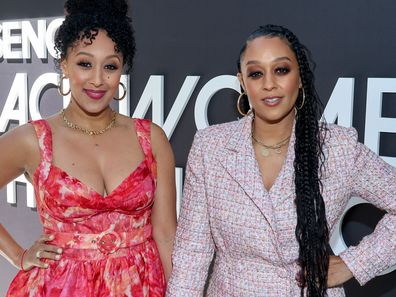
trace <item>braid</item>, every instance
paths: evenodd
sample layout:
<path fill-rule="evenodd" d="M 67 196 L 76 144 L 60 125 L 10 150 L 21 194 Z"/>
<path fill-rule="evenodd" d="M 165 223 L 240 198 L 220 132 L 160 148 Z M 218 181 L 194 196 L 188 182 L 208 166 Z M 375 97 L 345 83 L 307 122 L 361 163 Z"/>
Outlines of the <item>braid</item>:
<path fill-rule="evenodd" d="M 278 37 L 286 41 L 295 54 L 298 63 L 303 90 L 299 92 L 296 104 L 299 108 L 296 116 L 295 133 L 295 158 L 294 162 L 295 176 L 295 191 L 296 197 L 295 201 L 297 216 L 297 222 L 295 233 L 299 246 L 299 262 L 301 269 L 302 283 L 301 296 L 304 296 L 304 289 L 305 285 L 308 297 L 321 297 L 326 296 L 329 259 L 328 251 L 329 233 L 325 213 L 325 206 L 321 191 L 322 186 L 320 181 L 321 171 L 324 165 L 323 142 L 325 138 L 325 127 L 319 124 L 320 111 L 321 105 L 319 98 L 314 86 L 314 77 L 307 58 L 308 50 L 300 43 L 295 35 L 287 29 L 280 26 L 268 25 L 260 28 L 251 34 L 241 51 L 240 58 L 243 54 L 249 41 L 261 36 Z M 304 100 L 302 93 L 306 94 Z M 240 62 L 238 66 L 240 71 Z"/>
<path fill-rule="evenodd" d="M 301 268 L 305 275 L 303 285 L 305 281 L 308 289 L 308 296 L 325 296 L 327 287 L 328 257 L 327 247 L 329 239 L 329 233 L 326 220 L 324 199 L 321 194 L 321 186 L 319 178 L 320 160 L 323 164 L 322 142 L 323 144 L 318 121 L 318 109 L 315 103 L 317 96 L 313 83 L 313 75 L 311 71 L 303 48 L 294 36 L 289 36 L 290 44 L 295 51 L 300 68 L 300 75 L 305 95 L 305 103 L 298 112 L 295 131 L 296 131 L 295 156 L 294 165 L 296 172 L 295 176 L 297 217 L 296 236 L 300 246 L 300 252 L 299 259 L 301 264 Z"/>

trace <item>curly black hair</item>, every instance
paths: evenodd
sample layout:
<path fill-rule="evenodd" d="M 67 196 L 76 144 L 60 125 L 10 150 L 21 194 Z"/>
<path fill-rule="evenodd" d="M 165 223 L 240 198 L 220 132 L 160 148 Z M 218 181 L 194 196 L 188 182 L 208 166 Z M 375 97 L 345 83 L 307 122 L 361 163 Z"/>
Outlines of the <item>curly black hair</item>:
<path fill-rule="evenodd" d="M 297 216 L 297 222 L 295 233 L 299 246 L 299 256 L 298 261 L 301 268 L 300 276 L 301 280 L 301 296 L 304 296 L 304 287 L 307 287 L 307 297 L 319 297 L 326 296 L 329 261 L 328 245 L 329 241 L 329 232 L 325 212 L 325 204 L 321 193 L 322 185 L 320 179 L 324 167 L 325 159 L 323 151 L 323 145 L 326 135 L 326 128 L 324 124 L 319 122 L 323 107 L 314 85 L 314 76 L 308 58 L 310 54 L 306 47 L 300 43 L 296 36 L 289 30 L 283 27 L 275 25 L 260 26 L 260 27 L 250 35 L 240 52 L 237 64 L 239 73 L 241 69 L 241 60 L 249 42 L 259 37 L 266 37 L 270 38 L 277 37 L 285 41 L 295 54 L 299 67 L 299 72 L 305 97 L 304 101 L 301 90 L 295 103 L 298 110 L 296 117 L 295 132 L 295 154 L 294 167 L 295 173 L 294 177 L 296 197 L 295 201 Z"/>
<path fill-rule="evenodd" d="M 56 64 L 59 66 L 60 61 L 66 57 L 68 48 L 74 46 L 77 41 L 84 40 L 88 40 L 91 42 L 94 40 L 100 29 L 105 30 L 107 34 L 113 41 L 116 45 L 115 50 L 122 53 L 126 74 L 131 71 L 133 64 L 133 59 L 135 52 L 135 41 L 131 18 L 127 16 L 128 6 L 127 2 L 123 0 L 67 0 L 64 5 L 65 11 L 65 19 L 57 32 L 55 39 L 55 48 L 57 55 Z"/>

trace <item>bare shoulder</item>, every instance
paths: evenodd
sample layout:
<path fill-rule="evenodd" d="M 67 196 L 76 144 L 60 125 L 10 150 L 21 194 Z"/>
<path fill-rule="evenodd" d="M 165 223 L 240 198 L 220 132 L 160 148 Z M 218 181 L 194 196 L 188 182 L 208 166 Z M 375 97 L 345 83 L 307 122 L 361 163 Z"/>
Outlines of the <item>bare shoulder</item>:
<path fill-rule="evenodd" d="M 153 153 L 156 158 L 160 155 L 164 155 L 168 158 L 174 159 L 173 158 L 173 151 L 168 139 L 165 133 L 161 127 L 156 124 L 152 122 L 150 123 L 151 135 L 151 139 L 152 149 Z"/>
<path fill-rule="evenodd" d="M 145 129 L 150 132 L 151 144 L 153 153 L 155 157 L 159 154 L 171 155 L 173 156 L 172 148 L 165 133 L 161 127 L 149 120 L 144 119 L 132 118 L 121 114 L 117 114 L 117 123 L 118 127 L 125 129 L 126 131 L 130 131 L 131 129 L 136 130 L 136 121 L 140 121 L 140 125 Z"/>
<path fill-rule="evenodd" d="M 151 137 L 153 141 L 162 141 L 169 142 L 167 137 L 165 133 L 161 127 L 156 124 L 152 122 L 150 124 L 151 133 Z"/>
<path fill-rule="evenodd" d="M 2 177 L 2 181 L 16 176 L 25 171 L 32 174 L 40 161 L 40 152 L 36 134 L 34 126 L 31 124 L 25 124 L 12 129 L 0 137 L 0 148 L 2 151 L 0 161 L 3 166 L 5 172 Z"/>
<path fill-rule="evenodd" d="M 134 122 L 136 119 L 129 117 L 119 113 L 117 113 L 117 115 L 116 122 L 118 127 L 122 127 L 131 128 L 129 127 L 134 126 Z"/>
<path fill-rule="evenodd" d="M 144 120 L 137 118 L 133 118 L 117 113 L 116 126 L 118 130 L 119 131 L 124 135 L 130 135 L 130 134 L 132 130 L 135 135 L 137 132 L 137 128 L 138 130 L 140 125 L 136 122 L 141 121 L 145 121 L 149 122 L 148 120 Z"/>
<path fill-rule="evenodd" d="M 23 146 L 23 148 L 36 147 L 37 143 L 37 138 L 34 126 L 32 124 L 28 123 L 14 128 L 1 135 L 0 139 L 2 143 L 5 142 L 9 143 L 8 142 Z"/>

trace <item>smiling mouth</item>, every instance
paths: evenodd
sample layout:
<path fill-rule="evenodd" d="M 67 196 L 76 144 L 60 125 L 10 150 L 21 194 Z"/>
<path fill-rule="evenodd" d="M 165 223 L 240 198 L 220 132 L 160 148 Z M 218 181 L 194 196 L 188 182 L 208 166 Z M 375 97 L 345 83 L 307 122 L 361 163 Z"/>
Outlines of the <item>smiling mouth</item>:
<path fill-rule="evenodd" d="M 266 98 L 265 98 L 262 100 L 266 105 L 273 106 L 277 105 L 281 100 L 281 97 L 273 97 L 269 98 L 270 97 Z"/>
<path fill-rule="evenodd" d="M 84 89 L 85 93 L 91 98 L 95 100 L 99 100 L 100 99 L 104 96 L 105 92 L 106 91 L 100 90 L 96 90 Z"/>

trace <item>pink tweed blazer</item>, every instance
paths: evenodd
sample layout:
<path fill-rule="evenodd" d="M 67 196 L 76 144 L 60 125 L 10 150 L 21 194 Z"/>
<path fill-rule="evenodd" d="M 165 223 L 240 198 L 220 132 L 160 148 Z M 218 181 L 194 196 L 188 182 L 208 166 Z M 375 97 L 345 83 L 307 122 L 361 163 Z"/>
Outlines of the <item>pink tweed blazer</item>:
<path fill-rule="evenodd" d="M 190 297 L 203 295 L 209 267 L 215 253 L 213 271 L 210 276 L 207 296 L 257 296 L 284 297 L 299 296 L 300 290 L 295 280 L 299 268 L 296 262 L 298 255 L 298 244 L 295 237 L 296 216 L 293 160 L 294 156 L 294 132 L 291 139 L 284 165 L 270 191 L 265 190 L 251 143 L 251 117 L 246 117 L 238 121 L 212 126 L 197 132 L 188 159 L 183 200 L 173 252 L 173 271 L 168 284 L 167 296 L 177 296 Z M 396 170 L 359 142 L 355 130 L 329 124 L 324 151 L 327 159 L 326 170 L 322 176 L 323 196 L 326 206 L 326 215 L 330 230 L 334 227 L 349 199 L 353 195 L 362 197 L 387 212 L 372 234 L 366 237 L 355 247 L 350 247 L 340 255 L 360 284 L 364 284 L 384 270 L 396 264 Z M 345 296 L 343 287 L 328 289 L 328 297 Z"/>

